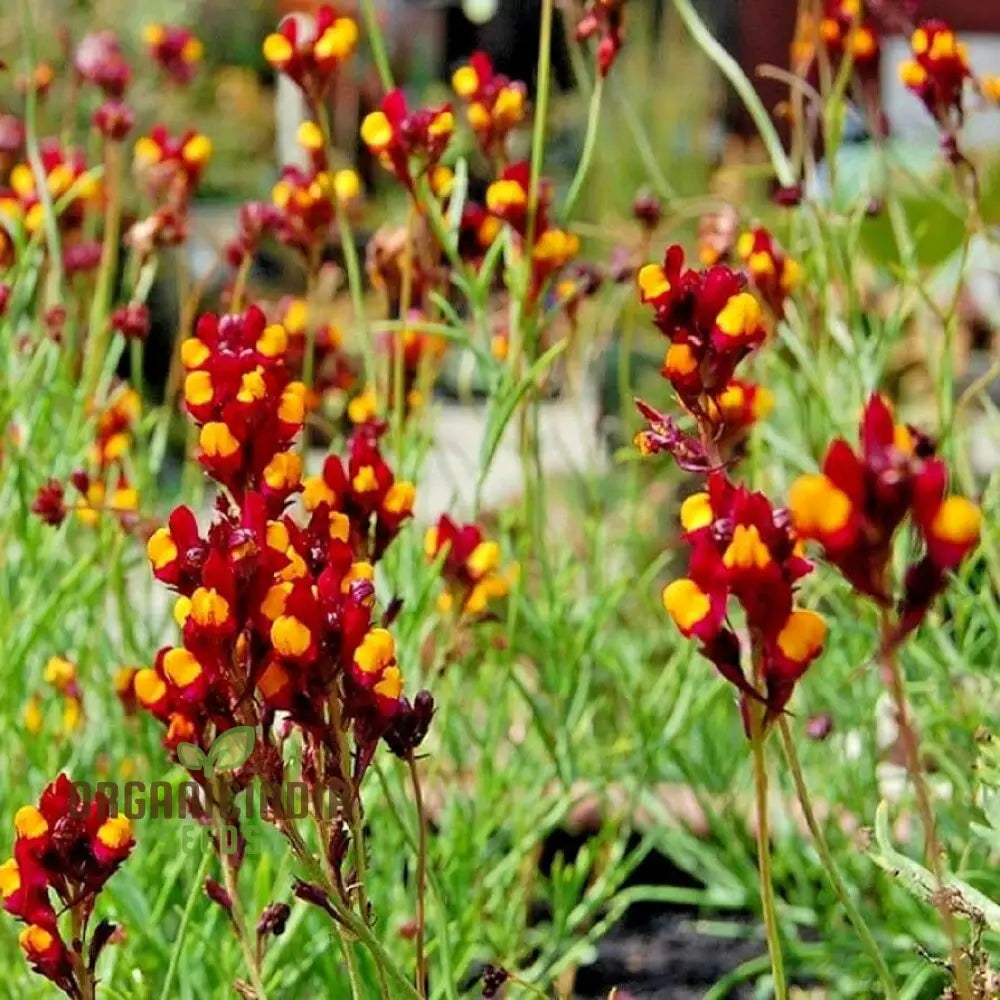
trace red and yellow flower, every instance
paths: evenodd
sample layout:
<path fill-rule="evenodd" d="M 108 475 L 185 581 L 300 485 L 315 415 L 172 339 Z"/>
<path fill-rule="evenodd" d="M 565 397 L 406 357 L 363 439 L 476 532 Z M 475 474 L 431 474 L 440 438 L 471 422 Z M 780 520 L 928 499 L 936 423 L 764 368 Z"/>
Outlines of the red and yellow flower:
<path fill-rule="evenodd" d="M 480 147 L 486 155 L 504 157 L 508 136 L 525 118 L 527 102 L 527 88 L 523 83 L 511 81 L 506 75 L 496 73 L 489 57 L 485 52 L 477 51 L 470 56 L 468 62 L 457 69 L 452 76 L 452 86 L 458 96 L 466 105 L 466 118 L 475 133 Z"/>
<path fill-rule="evenodd" d="M 771 233 L 763 227 L 756 227 L 743 233 L 739 238 L 736 245 L 737 253 L 748 274 L 753 287 L 776 315 L 782 315 L 785 300 L 797 287 L 801 278 L 801 268 L 797 261 L 785 254 Z"/>
<path fill-rule="evenodd" d="M 663 264 L 647 264 L 638 271 L 640 299 L 655 310 L 654 322 L 669 341 L 661 373 L 671 384 L 684 407 L 702 423 L 716 430 L 718 421 L 725 413 L 718 401 L 731 385 L 736 367 L 765 340 L 766 334 L 764 315 L 757 299 L 747 290 L 744 277 L 723 264 L 699 271 L 683 267 L 683 249 L 675 245 L 667 250 Z"/>
<path fill-rule="evenodd" d="M 340 13 L 331 5 L 322 3 L 316 11 L 313 23 L 307 26 L 301 18 L 293 15 L 285 18 L 280 24 L 277 31 L 267 36 L 263 44 L 263 55 L 270 65 L 293 80 L 313 103 L 321 101 L 338 69 L 354 55 L 359 39 L 359 28 L 354 19 Z"/>
<path fill-rule="evenodd" d="M 204 45 L 191 31 L 184 27 L 151 23 L 144 27 L 142 34 L 143 40 L 151 57 L 174 82 L 184 85 L 191 81 L 201 62 L 204 52 Z"/>
<path fill-rule="evenodd" d="M 796 583 L 813 568 L 802 556 L 786 512 L 774 508 L 764 495 L 731 483 L 721 471 L 708 476 L 706 491 L 689 496 L 682 505 L 680 517 L 685 539 L 691 547 L 687 576 L 669 583 L 662 593 L 663 606 L 683 635 L 700 641 L 701 651 L 740 693 L 746 710 L 748 698 L 766 705 L 765 725 L 782 713 L 799 679 L 822 651 L 827 629 L 820 615 L 795 605 Z M 749 680 L 744 672 L 741 642 L 727 622 L 731 603 L 742 608 L 755 675 Z"/>
<path fill-rule="evenodd" d="M 929 111 L 943 125 L 949 123 L 955 115 L 960 123 L 963 111 L 963 91 L 966 81 L 972 78 L 967 47 L 959 41 L 952 29 L 941 19 L 931 19 L 921 22 L 911 35 L 910 42 L 912 58 L 903 62 L 899 68 L 900 79 L 907 88 L 922 100 Z"/>
<path fill-rule="evenodd" d="M 77 996 L 73 964 L 83 962 L 84 944 L 76 939 L 67 945 L 59 929 L 59 913 L 82 906 L 89 917 L 99 892 L 130 853 L 135 843 L 129 821 L 123 816 L 112 816 L 107 798 L 99 793 L 89 801 L 84 801 L 66 775 L 62 774 L 46 787 L 36 805 L 24 805 L 14 814 L 15 839 L 13 856 L 0 865 L 0 896 L 5 910 L 26 925 L 18 938 L 23 952 L 33 969 L 71 996 Z M 53 906 L 52 893 L 59 903 Z"/>
<path fill-rule="evenodd" d="M 789 507 L 798 536 L 820 543 L 826 560 L 840 571 L 857 591 L 886 606 L 900 600 L 900 628 L 903 633 L 917 626 L 947 582 L 947 573 L 957 567 L 977 544 L 981 522 L 980 509 L 964 497 L 947 494 L 947 470 L 929 438 L 909 426 L 895 423 L 889 406 L 879 395 L 872 395 L 865 408 L 860 427 L 860 451 L 856 453 L 847 442 L 839 438 L 830 445 L 819 473 L 803 475 L 791 486 Z M 902 596 L 895 594 L 890 570 L 894 536 L 908 516 L 924 542 L 925 555 L 907 571 Z"/>
<path fill-rule="evenodd" d="M 425 533 L 424 546 L 425 555 L 431 562 L 443 557 L 441 571 L 447 587 L 439 597 L 438 605 L 440 610 L 449 610 L 457 600 L 462 612 L 478 616 L 486 611 L 491 600 L 503 597 L 507 594 L 510 586 L 508 578 L 501 570 L 501 552 L 498 542 L 486 539 L 480 527 L 474 523 L 458 524 L 447 515 L 441 515 L 436 525 L 429 527 Z"/>
<path fill-rule="evenodd" d="M 431 174 L 447 148 L 455 129 L 455 119 L 450 103 L 409 111 L 403 91 L 396 89 L 386 95 L 379 110 L 369 113 L 362 123 L 360 133 L 363 142 L 384 168 L 393 174 L 411 192 L 418 177 Z"/>

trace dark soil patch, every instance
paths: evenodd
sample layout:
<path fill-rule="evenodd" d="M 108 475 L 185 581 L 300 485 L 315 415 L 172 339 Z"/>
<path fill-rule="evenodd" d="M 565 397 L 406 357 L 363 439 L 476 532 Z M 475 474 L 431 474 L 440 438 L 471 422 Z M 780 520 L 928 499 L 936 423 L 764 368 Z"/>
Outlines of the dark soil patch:
<path fill-rule="evenodd" d="M 763 953 L 763 941 L 724 938 L 699 932 L 693 914 L 665 913 L 652 919 L 643 927 L 619 926 L 599 942 L 597 961 L 578 970 L 574 994 L 580 1000 L 605 1000 L 612 988 L 617 987 L 636 1000 L 695 1000 L 742 963 Z M 726 995 L 734 1000 L 748 999 L 754 995 L 751 986 L 738 986 Z"/>

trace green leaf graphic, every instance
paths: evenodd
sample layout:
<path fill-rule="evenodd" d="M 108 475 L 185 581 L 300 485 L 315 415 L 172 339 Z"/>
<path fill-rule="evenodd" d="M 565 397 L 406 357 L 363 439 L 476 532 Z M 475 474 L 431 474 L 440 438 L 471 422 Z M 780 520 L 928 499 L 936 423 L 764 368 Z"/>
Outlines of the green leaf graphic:
<path fill-rule="evenodd" d="M 212 773 L 218 770 L 233 770 L 245 764 L 252 753 L 255 741 L 255 728 L 250 726 L 238 726 L 224 732 L 214 742 L 207 753 Z M 207 777 L 210 771 L 206 771 Z"/>
<path fill-rule="evenodd" d="M 208 759 L 203 752 L 197 745 L 187 742 L 180 742 L 176 749 L 178 759 L 182 765 L 190 771 L 202 770 Z"/>

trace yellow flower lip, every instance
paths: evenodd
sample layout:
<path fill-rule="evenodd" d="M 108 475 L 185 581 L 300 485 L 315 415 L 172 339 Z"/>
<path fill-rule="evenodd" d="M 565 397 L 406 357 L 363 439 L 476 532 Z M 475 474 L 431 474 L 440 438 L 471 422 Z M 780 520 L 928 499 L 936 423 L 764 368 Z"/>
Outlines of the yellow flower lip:
<path fill-rule="evenodd" d="M 0 864 L 0 896 L 4 899 L 8 899 L 16 893 L 21 887 L 21 882 L 19 869 L 15 860 L 12 858 Z"/>
<path fill-rule="evenodd" d="M 18 938 L 20 947 L 28 956 L 44 954 L 55 945 L 55 938 L 48 930 L 36 924 L 31 924 L 23 929 Z"/>
<path fill-rule="evenodd" d="M 394 135 L 393 128 L 387 116 L 382 111 L 376 111 L 367 115 L 361 125 L 361 137 L 367 146 L 376 151 L 384 150 L 391 144 Z"/>
<path fill-rule="evenodd" d="M 723 556 L 723 565 L 728 569 L 764 569 L 771 561 L 771 556 L 767 546 L 763 543 L 756 525 L 736 524 L 732 539 Z"/>
<path fill-rule="evenodd" d="M 494 213 L 499 213 L 508 208 L 523 206 L 527 201 L 527 194 L 522 186 L 517 181 L 510 179 L 501 179 L 494 182 L 488 187 L 486 197 L 487 208 Z"/>
<path fill-rule="evenodd" d="M 485 576 L 498 568 L 500 563 L 500 545 L 494 541 L 483 541 L 478 544 L 466 560 L 466 567 L 471 575 L 477 578 Z"/>
<path fill-rule="evenodd" d="M 665 609 L 682 633 L 687 634 L 709 615 L 711 608 L 711 602 L 708 596 L 694 580 L 682 578 L 672 582 L 665 587 L 662 593 L 662 602 Z"/>
<path fill-rule="evenodd" d="M 202 666 L 190 651 L 182 647 L 170 649 L 163 657 L 163 669 L 171 681 L 179 687 L 186 687 L 194 683 L 203 674 Z"/>
<path fill-rule="evenodd" d="M 227 623 L 230 616 L 230 606 L 228 601 L 213 588 L 198 587 L 191 596 L 190 613 L 195 623 L 202 627 L 218 627 Z"/>
<path fill-rule="evenodd" d="M 692 532 L 711 525 L 715 518 L 708 493 L 700 492 L 691 495 L 684 500 L 680 509 L 680 519 L 683 529 L 687 532 Z"/>
<path fill-rule="evenodd" d="M 668 293 L 671 289 L 671 285 L 662 267 L 656 264 L 646 264 L 638 272 L 637 281 L 643 301 L 652 301 Z"/>
<path fill-rule="evenodd" d="M 208 457 L 215 457 L 228 458 L 236 454 L 240 448 L 240 443 L 225 422 L 209 422 L 202 427 L 199 437 L 199 443 L 202 450 Z"/>
<path fill-rule="evenodd" d="M 796 530 L 800 535 L 823 539 L 840 531 L 847 526 L 853 511 L 853 506 L 848 496 L 823 474 L 803 475 L 794 482 L 789 492 L 788 505 Z"/>
<path fill-rule="evenodd" d="M 381 628 L 372 628 L 365 636 L 355 653 L 354 663 L 361 672 L 367 675 L 374 675 L 379 673 L 395 661 L 395 639 L 387 629 Z"/>
<path fill-rule="evenodd" d="M 158 571 L 173 562 L 179 555 L 178 549 L 168 528 L 161 527 L 152 534 L 147 543 L 147 554 L 154 569 Z"/>
<path fill-rule="evenodd" d="M 276 32 L 267 36 L 263 43 L 262 50 L 264 57 L 268 63 L 280 69 L 294 57 L 294 49 L 290 41 L 282 34 Z"/>
<path fill-rule="evenodd" d="M 965 497 L 955 495 L 946 498 L 939 507 L 931 523 L 930 532 L 936 539 L 956 545 L 969 545 L 979 537 L 982 518 L 981 509 Z"/>
<path fill-rule="evenodd" d="M 148 707 L 156 704 L 167 694 L 167 688 L 162 679 L 154 669 L 147 668 L 140 671 L 134 676 L 133 689 L 137 698 L 143 705 Z"/>
<path fill-rule="evenodd" d="M 17 836 L 29 840 L 33 840 L 45 835 L 49 828 L 48 823 L 40 811 L 35 806 L 27 805 L 18 809 L 14 818 L 14 826 Z"/>
<path fill-rule="evenodd" d="M 480 84 L 478 74 L 472 65 L 463 65 L 454 72 L 451 80 L 453 88 L 458 96 L 466 100 L 471 98 L 479 88 Z"/>
<path fill-rule="evenodd" d="M 416 495 L 415 486 L 410 482 L 402 480 L 394 483 L 387 493 L 383 503 L 383 509 L 387 512 L 398 516 L 411 513 Z"/>
<path fill-rule="evenodd" d="M 124 816 L 120 815 L 109 818 L 102 824 L 97 833 L 97 839 L 106 847 L 113 850 L 120 850 L 128 845 L 132 839 L 132 829 L 130 821 Z"/>
<path fill-rule="evenodd" d="M 270 635 L 273 646 L 280 655 L 294 657 L 303 655 L 309 648 L 312 641 L 311 633 L 307 626 L 294 616 L 282 614 L 273 622 Z"/>
<path fill-rule="evenodd" d="M 740 292 L 730 298 L 716 318 L 716 326 L 722 334 L 734 338 L 752 335 L 762 327 L 763 317 L 760 305 L 755 297 L 748 292 Z"/>
<path fill-rule="evenodd" d="M 821 651 L 825 641 L 828 629 L 824 618 L 813 610 L 797 609 L 792 611 L 777 638 L 777 645 L 782 654 L 794 662 L 803 663 L 813 658 Z"/>

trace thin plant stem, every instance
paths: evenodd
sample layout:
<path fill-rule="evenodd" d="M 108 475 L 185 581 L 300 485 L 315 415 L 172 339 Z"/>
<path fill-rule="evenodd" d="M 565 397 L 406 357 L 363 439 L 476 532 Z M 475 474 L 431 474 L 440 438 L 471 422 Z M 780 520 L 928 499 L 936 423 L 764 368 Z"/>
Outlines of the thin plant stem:
<path fill-rule="evenodd" d="M 567 221 L 571 216 L 581 193 L 591 165 L 596 145 L 603 95 L 604 77 L 598 77 L 591 95 L 586 132 L 580 159 L 563 207 L 563 216 Z"/>
<path fill-rule="evenodd" d="M 401 328 L 395 339 L 392 357 L 392 418 L 395 448 L 397 456 L 402 456 L 406 405 L 404 390 L 404 371 L 406 326 L 412 304 L 414 255 L 414 234 L 418 210 L 416 204 L 411 200 L 408 212 L 405 240 L 402 262 L 402 283 L 399 308 L 399 317 Z"/>
<path fill-rule="evenodd" d="M 417 926 L 416 941 L 417 989 L 422 997 L 427 997 L 427 987 L 425 939 L 426 907 L 425 909 L 426 887 L 427 835 L 425 812 L 421 786 L 416 759 L 411 751 L 408 756 L 407 761 L 413 788 L 418 820 L 417 883 L 416 887 L 417 897 Z"/>
<path fill-rule="evenodd" d="M 899 733 L 904 749 L 907 772 L 915 790 L 924 836 L 925 857 L 934 875 L 936 889 L 935 900 L 949 944 L 949 956 L 959 1000 L 972 1000 L 968 970 L 957 941 L 954 916 L 944 895 L 945 879 L 936 827 L 936 819 L 921 759 L 920 738 L 910 716 L 903 675 L 896 654 L 896 645 L 892 636 L 892 623 L 889 611 L 882 614 L 882 648 L 880 656 L 883 675 L 889 686 L 893 698 Z"/>
<path fill-rule="evenodd" d="M 57 221 L 41 155 L 37 126 L 37 89 L 32 85 L 28 85 L 25 99 L 25 143 L 28 161 L 31 168 L 37 193 L 44 210 L 43 221 L 49 253 L 49 279 L 46 290 L 46 300 L 49 305 L 57 304 L 64 280 L 61 243 Z M 33 80 L 37 57 L 36 41 L 29 0 L 20 0 L 19 7 L 26 52 L 29 65 L 27 75 L 29 81 Z"/>
<path fill-rule="evenodd" d="M 350 295 L 355 316 L 355 324 L 360 334 L 362 352 L 364 357 L 366 386 L 377 392 L 376 364 L 373 335 L 369 325 L 364 299 L 364 287 L 360 263 L 349 218 L 343 206 L 338 202 L 336 212 Z"/>
<path fill-rule="evenodd" d="M 533 246 L 536 233 L 541 176 L 544 159 L 546 128 L 550 92 L 552 35 L 554 15 L 554 0 L 542 0 L 537 77 L 537 92 L 533 130 L 526 228 L 526 244 L 525 255 L 530 275 Z"/>
<path fill-rule="evenodd" d="M 394 84 L 384 36 L 378 21 L 378 16 L 373 0 L 362 0 L 361 7 L 373 57 L 382 87 L 387 92 L 393 90 Z"/>
<path fill-rule="evenodd" d="M 352 997 L 356 1000 L 364 1000 L 365 995 L 362 988 L 356 956 L 354 950 L 353 943 L 340 925 L 336 923 L 336 929 L 343 951 Z"/>
<path fill-rule="evenodd" d="M 795 178 L 792 168 L 773 123 L 751 82 L 733 57 L 714 37 L 689 0 L 673 0 L 674 6 L 694 41 L 704 53 L 729 82 L 742 100 L 767 150 L 776 176 L 780 184 L 787 187 L 794 184 Z"/>
<path fill-rule="evenodd" d="M 85 399 L 90 399 L 96 391 L 111 334 L 108 315 L 112 289 L 118 267 L 121 208 L 120 180 L 121 172 L 121 148 L 119 144 L 108 142 L 105 148 L 105 186 L 107 194 L 101 259 L 95 292 L 91 307 L 86 347 L 85 376 Z"/>
<path fill-rule="evenodd" d="M 617 108 L 632 135 L 636 149 L 643 163 L 649 180 L 660 197 L 671 201 L 677 197 L 677 192 L 667 179 L 660 166 L 655 152 L 639 115 L 636 111 L 631 97 L 623 93 L 613 80 L 610 86 Z"/>
<path fill-rule="evenodd" d="M 860 911 L 853 901 L 833 857 L 823 832 L 817 820 L 796 749 L 794 739 L 786 718 L 783 714 L 778 723 L 784 753 L 795 787 L 798 800 L 822 865 L 833 889 L 844 909 L 862 944 L 875 966 L 887 1000 L 894 1000 L 898 995 L 891 973 L 868 925 Z"/>
<path fill-rule="evenodd" d="M 313 320 L 314 304 L 321 260 L 321 247 L 315 246 L 309 254 L 306 295 L 307 309 L 307 323 L 306 328 L 302 372 L 302 380 L 307 389 L 312 390 L 315 379 L 315 370 L 317 326 Z M 307 447 L 308 435 L 303 433 L 303 450 Z"/>
<path fill-rule="evenodd" d="M 749 705 L 751 741 L 756 808 L 756 834 L 762 906 L 767 944 L 771 963 L 776 1000 L 787 1000 L 787 987 L 777 919 L 773 884 L 768 815 L 768 781 L 765 756 L 765 735 L 763 731 L 763 712 L 758 705 Z"/>
<path fill-rule="evenodd" d="M 210 851 L 206 851 L 203 856 L 184 907 L 181 917 L 166 973 L 160 993 L 160 1000 L 171 1000 L 173 983 L 183 950 L 183 944 L 189 922 L 197 899 L 200 895 L 201 889 L 212 855 Z"/>
<path fill-rule="evenodd" d="M 241 950 L 243 954 L 245 964 L 258 1000 L 266 1000 L 266 993 L 263 986 L 258 961 L 247 937 L 245 913 L 239 893 L 239 887 L 232 867 L 222 851 L 224 839 L 224 823 L 218 799 L 221 783 L 217 783 L 212 810 L 213 825 L 217 841 L 218 854 L 222 869 L 224 885 L 231 904 L 231 922 Z"/>
<path fill-rule="evenodd" d="M 237 313 L 240 311 L 250 269 L 252 265 L 252 257 L 249 253 L 245 253 L 240 263 L 235 280 L 230 305 L 230 312 Z"/>

